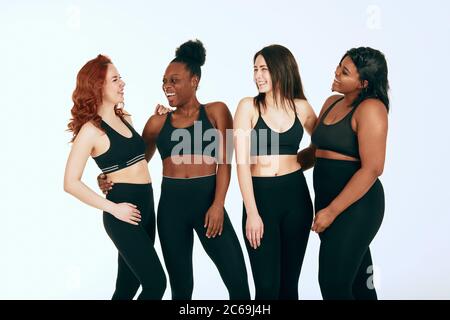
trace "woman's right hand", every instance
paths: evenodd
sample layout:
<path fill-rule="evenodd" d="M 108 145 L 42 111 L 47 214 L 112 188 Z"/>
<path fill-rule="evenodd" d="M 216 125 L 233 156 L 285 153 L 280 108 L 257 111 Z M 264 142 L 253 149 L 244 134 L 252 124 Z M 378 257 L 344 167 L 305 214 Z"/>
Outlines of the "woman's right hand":
<path fill-rule="evenodd" d="M 140 212 L 137 208 L 137 206 L 133 204 L 124 202 L 124 203 L 117 203 L 114 209 L 111 213 L 114 217 L 124 222 L 136 225 L 141 221 L 141 217 Z"/>
<path fill-rule="evenodd" d="M 255 214 L 249 214 L 247 215 L 246 226 L 246 236 L 252 248 L 256 249 L 260 246 L 264 231 L 264 225 L 262 220 L 259 214 L 257 213 Z"/>
<path fill-rule="evenodd" d="M 173 109 L 171 109 L 160 104 L 157 104 L 157 105 L 155 109 L 155 114 L 163 115 L 164 114 L 169 113 L 173 111 Z"/>
<path fill-rule="evenodd" d="M 97 176 L 97 181 L 98 185 L 101 190 L 105 195 L 109 193 L 107 192 L 113 188 L 111 187 L 115 184 L 113 182 L 108 180 L 107 175 L 103 173 L 101 173 L 101 174 Z"/>

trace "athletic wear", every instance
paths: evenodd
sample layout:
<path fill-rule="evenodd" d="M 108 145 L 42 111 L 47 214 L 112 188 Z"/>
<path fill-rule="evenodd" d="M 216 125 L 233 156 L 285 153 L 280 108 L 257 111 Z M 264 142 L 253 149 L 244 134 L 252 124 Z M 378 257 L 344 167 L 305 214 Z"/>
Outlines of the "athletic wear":
<path fill-rule="evenodd" d="M 126 120 L 121 118 L 122 121 L 128 128 L 132 132 L 132 136 L 129 138 L 125 137 L 117 132 L 104 121 L 101 121 L 101 126 L 110 141 L 110 147 L 105 153 L 93 158 L 103 173 L 111 173 L 132 165 L 144 159 L 145 159 L 145 153 L 146 145 L 142 138 Z"/>
<path fill-rule="evenodd" d="M 217 135 L 218 133 L 209 120 L 206 113 L 204 105 L 200 105 L 198 119 L 191 126 L 184 128 L 176 128 L 171 124 L 172 113 L 168 113 L 167 117 L 156 141 L 157 148 L 161 156 L 162 160 L 173 155 L 203 155 L 215 157 L 218 149 L 219 140 Z"/>
<path fill-rule="evenodd" d="M 246 238 L 245 241 L 250 259 L 256 292 L 255 300 L 278 299 L 298 299 L 298 283 L 303 260 L 310 232 L 313 215 L 312 203 L 306 181 L 302 169 L 285 175 L 273 177 L 252 177 L 254 194 L 259 214 L 264 224 L 264 231 L 260 247 L 253 249 Z M 243 232 L 245 236 L 247 213 L 244 205 L 242 222 Z"/>
<path fill-rule="evenodd" d="M 353 130 L 351 124 L 352 115 L 356 109 L 355 107 L 342 119 L 339 122 L 328 125 L 324 124 L 324 120 L 333 107 L 344 98 L 342 97 L 334 102 L 324 113 L 319 122 L 311 137 L 312 143 L 319 149 L 332 151 L 359 159 L 359 150 L 357 134 Z"/>
<path fill-rule="evenodd" d="M 115 291 L 112 300 L 132 299 L 136 293 L 140 285 L 142 285 L 142 291 L 137 299 L 161 299 L 166 288 L 166 278 L 162 266 L 154 248 L 155 232 L 155 217 L 152 184 L 144 184 L 115 183 L 113 188 L 107 193 L 107 199 L 116 203 L 128 202 L 136 205 L 141 214 L 141 220 L 138 225 L 133 225 L 119 220 L 109 213 L 104 212 L 103 217 L 104 226 L 107 233 L 119 251 L 118 262 L 118 272 Z"/>
<path fill-rule="evenodd" d="M 207 228 L 204 227 L 205 215 L 212 204 L 215 196 L 216 175 L 203 177 L 189 178 L 175 178 L 163 177 L 157 217 L 158 231 L 162 250 L 171 285 L 172 295 L 173 300 L 191 300 L 194 282 L 192 261 L 193 239 L 193 231 L 194 229 L 205 250 L 216 266 L 229 293 L 230 299 L 246 300 L 250 298 L 246 269 L 243 254 L 238 240 L 226 211 L 224 213 L 223 233 L 213 238 L 206 238 Z"/>
<path fill-rule="evenodd" d="M 297 116 L 296 116 L 293 124 L 287 131 L 280 133 L 273 131 L 266 123 L 260 113 L 258 119 L 258 120 L 251 134 L 251 156 L 268 155 L 296 155 L 303 135 L 303 128 Z"/>
<path fill-rule="evenodd" d="M 372 282 L 373 270 L 369 246 L 380 226 L 384 215 L 384 191 L 381 183 L 378 179 L 365 195 L 341 213 L 325 231 L 319 234 L 321 241 L 319 260 L 319 281 L 323 299 L 378 299 Z M 340 193 L 361 165 L 360 161 L 347 161 L 318 158 L 314 167 L 313 178 L 315 194 L 315 208 L 316 212 L 328 206 Z"/>

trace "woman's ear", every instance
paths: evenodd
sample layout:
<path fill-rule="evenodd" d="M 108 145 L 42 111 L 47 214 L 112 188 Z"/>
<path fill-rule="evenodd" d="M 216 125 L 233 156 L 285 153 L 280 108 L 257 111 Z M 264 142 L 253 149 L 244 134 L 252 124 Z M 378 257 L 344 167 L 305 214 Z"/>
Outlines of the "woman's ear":
<path fill-rule="evenodd" d="M 361 89 L 364 89 L 368 87 L 368 81 L 366 80 L 364 80 L 360 82 Z"/>
<path fill-rule="evenodd" d="M 195 88 L 196 91 L 198 88 L 199 80 L 198 75 L 197 77 L 196 75 L 192 77 L 191 82 L 192 87 Z"/>

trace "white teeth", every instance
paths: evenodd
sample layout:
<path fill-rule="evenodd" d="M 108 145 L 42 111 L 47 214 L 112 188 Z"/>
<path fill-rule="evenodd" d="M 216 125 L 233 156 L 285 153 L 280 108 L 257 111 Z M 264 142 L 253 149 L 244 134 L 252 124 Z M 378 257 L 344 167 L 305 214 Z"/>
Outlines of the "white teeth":
<path fill-rule="evenodd" d="M 168 97 L 173 96 L 175 96 L 175 93 L 166 93 L 167 98 Z"/>
<path fill-rule="evenodd" d="M 334 81 L 338 83 L 340 83 L 340 81 L 335 78 L 334 77 Z"/>

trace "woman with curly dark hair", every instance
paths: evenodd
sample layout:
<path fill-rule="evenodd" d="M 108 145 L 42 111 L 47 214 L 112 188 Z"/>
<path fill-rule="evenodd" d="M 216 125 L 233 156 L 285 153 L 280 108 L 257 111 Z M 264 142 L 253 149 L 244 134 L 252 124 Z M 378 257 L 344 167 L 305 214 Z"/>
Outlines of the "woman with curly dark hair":
<path fill-rule="evenodd" d="M 316 148 L 315 155 L 317 159 L 313 174 L 316 213 L 312 230 L 319 233 L 321 241 L 319 260 L 319 281 L 323 299 L 378 299 L 372 280 L 373 267 L 369 246 L 381 224 L 384 214 L 384 194 L 382 184 L 377 178 L 382 174 L 385 160 L 388 120 L 389 99 L 388 94 L 388 71 L 385 56 L 379 51 L 365 46 L 347 51 L 336 68 L 332 90 L 342 94 L 329 97 L 324 104 L 317 124 L 312 136 L 312 141 Z"/>
<path fill-rule="evenodd" d="M 140 284 L 143 290 L 137 299 L 162 299 L 166 286 L 166 279 L 162 266 L 154 248 L 155 230 L 155 217 L 151 179 L 145 157 L 145 142 L 132 126 L 130 115 L 118 106 L 124 102 L 124 83 L 116 68 L 108 57 L 100 55 L 83 65 L 77 76 L 77 82 L 73 97 L 72 119 L 67 126 L 72 133 L 72 148 L 67 161 L 64 179 L 64 190 L 85 203 L 103 211 L 103 220 L 106 231 L 118 250 L 118 273 L 115 292 L 112 299 L 133 299 Z M 90 155 L 115 184 L 114 190 L 108 193 L 106 199 L 96 193 L 84 184 L 81 180 L 86 163 Z M 138 286 L 129 286 L 130 282 L 137 282 Z"/>

